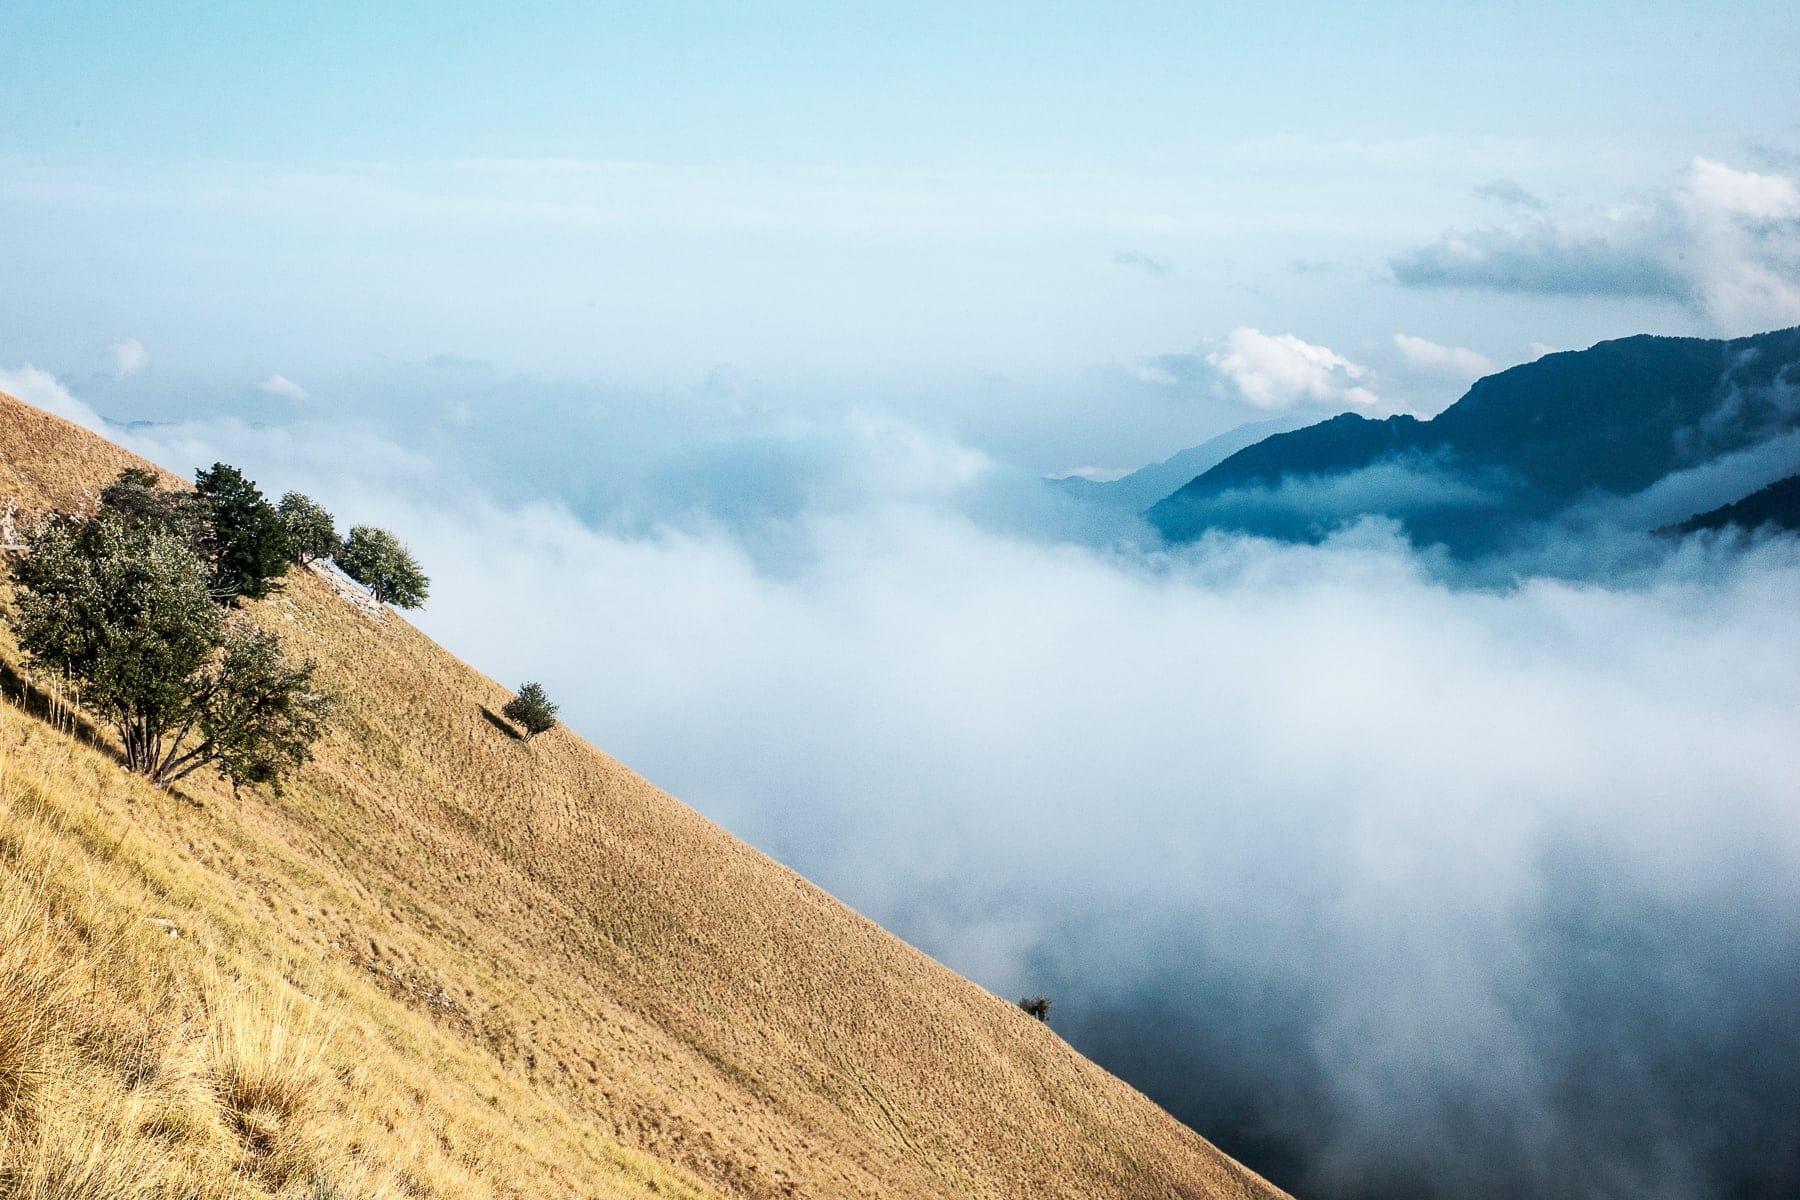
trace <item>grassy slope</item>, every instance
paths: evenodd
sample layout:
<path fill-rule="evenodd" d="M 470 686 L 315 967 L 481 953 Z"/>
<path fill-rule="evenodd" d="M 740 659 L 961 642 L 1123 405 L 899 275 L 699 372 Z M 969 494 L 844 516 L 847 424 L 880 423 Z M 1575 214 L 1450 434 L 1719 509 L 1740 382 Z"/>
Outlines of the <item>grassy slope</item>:
<path fill-rule="evenodd" d="M 350 1190 L 425 1195 L 1047 1196 L 1258 1196 L 1278 1194 L 1008 1003 L 956 976 L 559 728 L 523 746 L 489 721 L 509 695 L 396 617 L 357 611 L 311 573 L 299 572 L 254 615 L 280 629 L 292 650 L 315 657 L 341 708 L 337 727 L 284 798 L 230 792 L 196 775 L 170 795 L 144 788 L 100 754 L 9 705 L 0 709 L 0 857 L 19 961 L 67 963 L 83 999 L 37 1038 L 62 1065 L 36 1075 L 38 1119 L 13 1122 L 28 1134 L 87 1094 L 126 1138 L 153 1139 L 153 1160 L 206 1181 L 204 1195 L 304 1189 L 354 1174 Z M 0 506 L 15 498 L 24 514 L 86 503 L 130 456 L 61 421 L 0 396 Z M 289 1067 L 295 1112 L 250 1120 L 228 1069 L 239 1042 L 262 1043 L 272 1028 L 313 1040 Z M 173 1103 L 184 1113 L 172 1135 L 143 1111 Z M 17 649 L 0 633 L 0 659 L 17 664 Z M 5 1037 L 0 1033 L 0 1101 L 5 1100 Z"/>

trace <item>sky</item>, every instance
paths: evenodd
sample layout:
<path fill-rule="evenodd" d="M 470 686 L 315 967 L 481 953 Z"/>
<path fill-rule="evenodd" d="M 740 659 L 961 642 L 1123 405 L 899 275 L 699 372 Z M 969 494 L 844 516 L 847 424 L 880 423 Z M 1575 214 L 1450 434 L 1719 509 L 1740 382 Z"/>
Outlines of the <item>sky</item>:
<path fill-rule="evenodd" d="M 874 405 L 990 445 L 1034 470 L 1138 466 L 1231 427 L 1257 406 L 1216 371 L 1173 385 L 1159 358 L 1210 355 L 1240 328 L 1320 346 L 1367 371 L 1392 408 L 1441 409 L 1481 370 L 1631 332 L 1741 334 L 1800 320 L 1793 286 L 1740 295 L 1693 274 L 1689 253 L 1725 241 L 1735 261 L 1792 266 L 1792 239 L 1770 245 L 1755 180 L 1793 182 L 1800 157 L 1800 90 L 1789 68 L 1799 40 L 1785 5 L 1088 5 L 639 5 L 486 7 L 320 5 L 281 15 L 230 5 L 18 5 L 0 14 L 11 67 L 0 79 L 0 359 L 83 377 L 108 413 L 132 420 L 251 409 L 272 377 L 359 407 L 382 403 L 374 372 L 447 359 L 488 365 L 529 409 L 533 384 L 689 392 L 720 378 L 765 383 L 789 403 Z M 112 347 L 131 342 L 145 357 L 122 387 Z"/>
<path fill-rule="evenodd" d="M 502 682 L 543 681 L 571 728 L 987 988 L 1056 997 L 1052 1027 L 1283 1185 L 1309 1196 L 1719 1198 L 1799 1187 L 1798 937 L 1800 561 L 1791 542 L 1700 538 L 1674 551 L 1625 532 L 1545 547 L 1478 578 L 1371 521 L 1304 548 L 1219 536 L 1176 550 L 1043 484 L 1044 474 L 1116 475 L 1252 421 L 1439 410 L 1490 371 L 1630 333 L 1723 337 L 1800 324 L 1800 32 L 1786 5 L 919 5 L 315 6 L 279 15 L 234 5 L 8 5 L 0 14 L 0 388 L 89 425 L 184 474 L 219 460 L 402 536 L 433 579 L 420 627 Z M 1772 467 L 1747 460 L 1665 485 L 1676 500 Z"/>

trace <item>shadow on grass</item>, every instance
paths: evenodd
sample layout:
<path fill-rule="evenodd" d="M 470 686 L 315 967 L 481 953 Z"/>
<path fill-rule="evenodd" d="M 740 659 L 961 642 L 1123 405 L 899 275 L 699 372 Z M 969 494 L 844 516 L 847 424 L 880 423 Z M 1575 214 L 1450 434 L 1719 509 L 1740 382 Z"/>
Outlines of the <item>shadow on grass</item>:
<path fill-rule="evenodd" d="M 73 736 L 124 765 L 124 757 L 112 744 L 103 731 L 70 703 L 21 675 L 11 664 L 0 662 L 0 694 L 31 716 Z"/>
<path fill-rule="evenodd" d="M 507 721 L 484 706 L 479 706 L 483 716 L 490 724 L 513 740 L 524 741 L 523 736 Z"/>
<path fill-rule="evenodd" d="M 105 730 L 95 724 L 68 702 L 25 678 L 11 664 L 0 662 L 0 695 L 8 702 L 15 704 L 28 715 L 72 736 L 105 755 L 121 767 L 129 770 L 125 757 Z M 196 796 L 172 784 L 163 791 L 194 808 L 205 808 L 204 802 Z"/>

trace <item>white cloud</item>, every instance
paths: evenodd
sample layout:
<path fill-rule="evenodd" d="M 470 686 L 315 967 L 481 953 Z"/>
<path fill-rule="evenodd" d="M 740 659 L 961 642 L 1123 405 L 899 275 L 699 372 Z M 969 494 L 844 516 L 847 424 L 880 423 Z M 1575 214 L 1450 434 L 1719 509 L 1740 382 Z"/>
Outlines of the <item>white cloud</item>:
<path fill-rule="evenodd" d="M 1380 404 L 1379 398 L 1365 385 L 1370 371 L 1326 347 L 1310 344 L 1292 334 L 1269 335 L 1250 327 L 1238 327 L 1226 338 L 1222 347 L 1207 354 L 1206 361 L 1228 380 L 1242 398 L 1256 408 L 1278 411 L 1306 405 L 1321 406 L 1348 405 L 1367 408 Z"/>
<path fill-rule="evenodd" d="M 275 374 L 257 384 L 257 389 L 268 394 L 291 400 L 298 401 L 309 398 L 309 393 L 300 385 L 280 374 Z"/>
<path fill-rule="evenodd" d="M 14 370 L 0 370 L 0 390 L 81 426 L 107 436 L 112 436 L 104 420 L 84 402 L 74 397 L 64 385 L 50 372 L 28 365 Z"/>
<path fill-rule="evenodd" d="M 1696 212 L 1728 215 L 1764 221 L 1784 221 L 1800 217 L 1800 187 L 1787 177 L 1736 170 L 1722 163 L 1697 156 L 1677 194 L 1684 205 Z"/>
<path fill-rule="evenodd" d="M 112 360 L 114 377 L 122 379 L 143 370 L 149 363 L 149 355 L 144 346 L 135 338 L 126 338 L 111 345 L 107 350 Z"/>
<path fill-rule="evenodd" d="M 1705 310 L 1726 331 L 1745 332 L 1800 323 L 1800 187 L 1786 177 L 1740 171 L 1697 157 L 1682 185 L 1675 190 L 1673 204 L 1680 236 L 1671 240 Z"/>
<path fill-rule="evenodd" d="M 1463 348 L 1447 346 L 1419 337 L 1402 333 L 1395 333 L 1394 340 L 1396 347 L 1409 365 L 1422 371 L 1455 379 L 1472 380 L 1492 372 L 1494 368 L 1492 361 L 1477 352 Z"/>
<path fill-rule="evenodd" d="M 1510 224 L 1482 229 L 1446 231 L 1436 242 L 1393 258 L 1390 265 L 1398 282 L 1406 286 L 1475 288 L 1523 294 L 1651 298 L 1679 304 L 1710 319 L 1720 332 L 1736 335 L 1800 323 L 1800 185 L 1787 176 L 1743 171 L 1713 160 L 1698 157 L 1661 195 L 1584 214 L 1526 210 Z"/>
<path fill-rule="evenodd" d="M 1130 373 L 1137 381 L 1154 387 L 1174 387 L 1180 383 L 1180 376 L 1165 367 L 1153 364 L 1145 363 L 1130 366 Z"/>

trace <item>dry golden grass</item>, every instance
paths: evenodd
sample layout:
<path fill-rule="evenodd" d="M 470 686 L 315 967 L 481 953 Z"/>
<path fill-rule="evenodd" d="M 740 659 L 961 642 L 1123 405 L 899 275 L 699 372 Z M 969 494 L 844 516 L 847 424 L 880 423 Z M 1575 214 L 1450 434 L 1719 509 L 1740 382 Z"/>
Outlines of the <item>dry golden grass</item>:
<path fill-rule="evenodd" d="M 307 656 L 339 699 L 338 724 L 283 797 L 230 791 L 197 775 L 164 794 L 121 772 L 98 735 L 91 747 L 10 705 L 0 706 L 0 869 L 6 904 L 0 977 L 61 1001 L 0 1007 L 0 1087 L 10 1088 L 0 1195 L 377 1196 L 1249 1197 L 1279 1195 L 1007 1002 L 964 981 L 559 728 L 524 746 L 490 722 L 509 695 L 397 618 L 359 611 L 306 571 L 254 612 Z M 27 515 L 95 494 L 129 456 L 15 401 L 0 398 L 0 483 Z M 17 649 L 0 630 L 0 660 L 18 669 Z"/>

